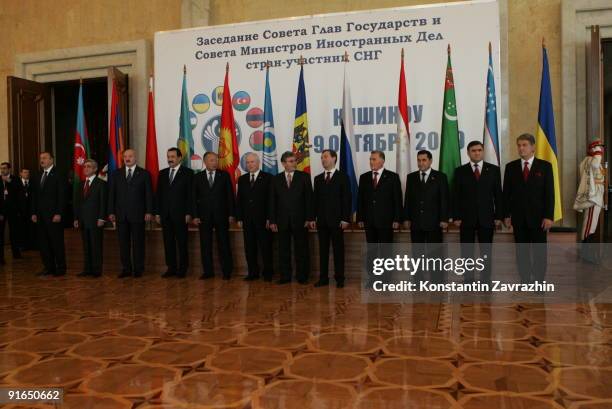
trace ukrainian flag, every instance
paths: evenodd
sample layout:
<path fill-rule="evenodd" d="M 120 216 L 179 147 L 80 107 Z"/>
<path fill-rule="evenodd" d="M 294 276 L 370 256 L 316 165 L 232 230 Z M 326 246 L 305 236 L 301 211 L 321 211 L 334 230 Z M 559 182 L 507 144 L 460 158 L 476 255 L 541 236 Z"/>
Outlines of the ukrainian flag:
<path fill-rule="evenodd" d="M 554 221 L 562 219 L 562 200 L 560 186 L 557 143 L 555 134 L 554 117 L 547 50 L 543 44 L 543 62 L 539 106 L 538 123 L 538 127 L 536 135 L 536 156 L 542 159 L 549 161 L 552 165 L 554 180 L 555 207 L 554 214 Z"/>

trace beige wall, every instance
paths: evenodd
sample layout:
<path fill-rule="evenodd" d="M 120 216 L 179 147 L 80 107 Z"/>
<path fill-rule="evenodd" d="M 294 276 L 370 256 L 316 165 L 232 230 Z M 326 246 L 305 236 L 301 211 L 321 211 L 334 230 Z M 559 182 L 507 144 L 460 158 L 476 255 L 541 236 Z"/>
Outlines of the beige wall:
<path fill-rule="evenodd" d="M 9 156 L 8 149 L 7 100 L 6 76 L 14 74 L 15 56 L 22 53 L 109 43 L 141 39 L 152 39 L 154 31 L 180 28 L 181 0 L 0 0 L 0 160 L 7 160 Z"/>
<path fill-rule="evenodd" d="M 46 50 L 116 42 L 146 38 L 151 40 L 155 31 L 181 28 L 181 0 L 62 0 L 46 1 L 24 0 L 1 0 L 0 15 L 0 120 L 0 160 L 8 159 L 8 144 L 6 110 L 6 75 L 13 75 L 15 54 Z M 560 40 L 561 0 L 508 0 L 509 60 L 509 129 L 511 137 L 505 144 L 505 160 L 516 157 L 511 138 L 523 132 L 535 132 L 537 119 L 541 58 L 541 39 L 545 37 L 549 52 L 558 139 L 560 142 L 561 106 L 561 69 L 560 64 L 561 44 Z M 329 0 L 289 1 L 285 0 L 210 0 L 210 24 L 219 24 L 302 15 L 434 3 L 438 1 L 432 0 L 365 0 L 361 1 Z"/>

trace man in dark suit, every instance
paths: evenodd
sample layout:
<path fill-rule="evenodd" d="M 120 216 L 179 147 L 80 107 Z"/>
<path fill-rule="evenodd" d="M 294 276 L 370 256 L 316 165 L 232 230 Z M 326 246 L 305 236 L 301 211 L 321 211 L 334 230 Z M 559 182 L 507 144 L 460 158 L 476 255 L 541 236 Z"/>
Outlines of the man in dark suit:
<path fill-rule="evenodd" d="M 128 149 L 123 152 L 124 166 L 111 173 L 109 180 L 109 199 L 108 206 L 109 220 L 116 224 L 118 233 L 122 271 L 118 278 L 132 277 L 141 277 L 144 271 L 145 261 L 145 222 L 152 220 L 153 204 L 153 195 L 150 173 L 137 165 L 136 150 Z"/>
<path fill-rule="evenodd" d="M 279 244 L 279 261 L 280 277 L 279 284 L 291 283 L 292 277 L 291 254 L 291 245 L 292 239 L 295 253 L 295 261 L 297 273 L 297 279 L 300 284 L 307 284 L 310 270 L 308 236 L 308 227 L 314 227 L 314 217 L 312 199 L 313 194 L 310 175 L 304 172 L 296 170 L 297 164 L 297 159 L 294 153 L 287 151 L 280 158 L 285 170 L 273 178 L 270 190 L 269 211 L 270 227 L 273 232 L 278 232 Z"/>
<path fill-rule="evenodd" d="M 517 139 L 517 146 L 520 159 L 509 162 L 506 166 L 503 186 L 504 208 L 505 215 L 504 224 L 508 227 L 512 226 L 516 244 L 516 257 L 521 281 L 525 283 L 544 280 L 547 267 L 547 232 L 552 227 L 554 215 L 555 198 L 552 165 L 547 161 L 535 158 L 535 137 L 530 134 L 522 134 Z"/>
<path fill-rule="evenodd" d="M 32 185 L 30 179 L 30 170 L 24 167 L 20 172 L 20 177 L 18 181 L 18 205 L 19 217 L 18 228 L 21 232 L 20 237 L 21 241 L 19 245 L 22 250 L 30 250 L 38 248 L 36 243 L 37 241 L 36 226 L 32 221 L 30 215 L 32 191 Z"/>
<path fill-rule="evenodd" d="M 328 272 L 330 240 L 333 249 L 335 280 L 338 288 L 344 288 L 344 260 L 345 256 L 343 232 L 350 225 L 352 200 L 349 178 L 346 174 L 336 169 L 337 154 L 334 150 L 326 149 L 321 153 L 321 162 L 325 171 L 315 177 L 314 184 L 314 211 L 319 240 L 320 270 L 319 279 L 315 285 L 316 287 L 327 286 L 329 282 Z"/>
<path fill-rule="evenodd" d="M 86 179 L 79 183 L 79 186 L 74 195 L 73 201 L 74 205 L 74 228 L 81 230 L 82 241 L 83 245 L 84 265 L 83 271 L 77 276 L 86 277 L 100 277 L 102 272 L 103 238 L 104 227 L 106 215 L 107 199 L 107 182 L 97 177 L 98 165 L 96 161 L 88 158 L 84 163 L 83 168 L 84 175 Z"/>
<path fill-rule="evenodd" d="M 12 253 L 14 259 L 22 258 L 20 249 L 20 245 L 22 232 L 19 225 L 20 216 L 19 201 L 19 182 L 11 173 L 11 164 L 7 162 L 0 163 L 0 172 L 2 193 L 0 197 L 2 213 L 0 216 L 0 264 L 5 264 L 4 253 L 4 247 L 5 227 L 7 223 L 9 227 L 9 235 Z"/>
<path fill-rule="evenodd" d="M 185 166 L 181 166 L 182 154 L 180 150 L 174 147 L 167 150 L 167 159 L 169 167 L 160 171 L 159 176 L 155 202 L 156 206 L 156 220 L 162 227 L 165 255 L 167 270 L 161 277 L 167 278 L 175 276 L 183 279 L 187 273 L 189 264 L 187 243 L 188 233 L 188 227 L 192 217 L 192 199 L 193 171 Z M 178 250 L 178 263 L 177 260 L 177 246 Z"/>
<path fill-rule="evenodd" d="M 401 217 L 402 202 L 401 195 L 401 183 L 399 177 L 396 173 L 384 168 L 385 158 L 384 151 L 372 151 L 369 160 L 371 170 L 360 176 L 358 194 L 357 222 L 360 228 L 365 228 L 367 243 L 393 243 L 393 230 L 399 228 Z"/>
<path fill-rule="evenodd" d="M 442 229 L 448 228 L 449 214 L 449 189 L 446 175 L 431 168 L 432 162 L 432 153 L 426 150 L 422 150 L 417 153 L 417 162 L 418 170 L 407 175 L 404 205 L 404 217 L 406 228 L 410 229 L 414 257 L 418 257 L 422 254 L 428 257 L 440 257 L 442 253 L 442 246 L 443 238 Z M 443 278 L 440 271 L 431 271 L 432 281 L 440 282 Z"/>
<path fill-rule="evenodd" d="M 462 257 L 474 258 L 475 240 L 478 236 L 480 251 L 479 257 L 484 258 L 484 269 L 481 273 L 481 279 L 486 283 L 491 284 L 491 264 L 493 235 L 496 228 L 500 228 L 503 217 L 502 201 L 501 178 L 499 166 L 483 161 L 484 147 L 481 141 L 471 141 L 467 147 L 467 152 L 470 159 L 469 163 L 459 167 L 455 171 L 453 181 L 453 222 L 460 230 L 460 237 Z M 465 273 L 464 279 L 467 283 L 474 281 L 474 271 Z"/>
<path fill-rule="evenodd" d="M 243 228 L 244 245 L 248 269 L 248 274 L 244 279 L 248 281 L 259 279 L 260 271 L 258 258 L 260 253 L 263 261 L 263 268 L 261 272 L 265 281 L 271 281 L 273 273 L 272 252 L 272 236 L 269 230 L 268 207 L 270 184 L 272 178 L 270 174 L 260 170 L 260 160 L 257 154 L 250 152 L 245 155 L 245 162 L 248 173 L 241 176 L 238 180 L 236 208 L 236 215 L 239 226 Z"/>
<path fill-rule="evenodd" d="M 205 170 L 194 176 L 193 183 L 193 195 L 194 223 L 199 226 L 200 236 L 200 245 L 202 261 L 203 273 L 200 279 L 208 279 L 214 277 L 212 249 L 213 245 L 213 229 L 215 230 L 220 261 L 224 280 L 230 280 L 233 267 L 233 263 L 229 233 L 229 224 L 233 222 L 235 212 L 234 193 L 230 175 L 226 172 L 218 169 L 218 155 L 213 152 L 207 152 L 204 156 Z"/>
<path fill-rule="evenodd" d="M 40 157 L 41 175 L 33 180 L 33 185 L 31 208 L 31 219 L 37 226 L 38 242 L 45 270 L 38 275 L 46 275 L 63 276 L 66 272 L 65 250 L 64 243 L 64 230 L 62 219 L 66 205 L 67 179 L 54 165 L 54 156 L 49 152 L 41 152 Z"/>

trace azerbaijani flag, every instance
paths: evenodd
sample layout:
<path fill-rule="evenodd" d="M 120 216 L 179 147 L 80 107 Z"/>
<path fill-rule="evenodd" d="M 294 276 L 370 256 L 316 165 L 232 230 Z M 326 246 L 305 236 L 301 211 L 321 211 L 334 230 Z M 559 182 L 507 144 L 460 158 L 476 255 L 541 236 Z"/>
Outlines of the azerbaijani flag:
<path fill-rule="evenodd" d="M 182 165 L 188 168 L 191 168 L 191 159 L 194 153 L 194 142 L 192 134 L 191 121 L 190 117 L 189 104 L 187 95 L 186 74 L 186 67 L 184 64 L 184 69 L 182 85 L 181 103 L 179 121 L 179 136 L 177 144 L 178 149 L 180 150 L 183 156 Z"/>
<path fill-rule="evenodd" d="M 79 89 L 76 125 L 73 155 L 73 170 L 74 174 L 73 181 L 73 192 L 77 192 L 80 182 L 84 181 L 85 179 L 83 168 L 85 160 L 88 158 L 90 153 L 88 140 L 88 136 L 84 112 L 83 97 L 83 85 L 81 80 Z"/>
<path fill-rule="evenodd" d="M 551 163 L 554 177 L 555 206 L 554 215 L 554 221 L 562 219 L 562 206 L 560 184 L 558 161 L 558 152 L 555 132 L 554 117 L 548 59 L 546 47 L 542 44 L 543 57 L 543 61 L 539 104 L 538 127 L 536 134 L 536 156 Z"/>
<path fill-rule="evenodd" d="M 454 82 L 451 61 L 451 52 L 449 44 L 448 49 L 448 54 L 444 93 L 441 140 L 441 144 L 439 156 L 439 170 L 446 174 L 449 186 L 452 186 L 453 178 L 455 169 L 461 165 L 461 158 L 459 146 L 459 134 Z"/>
<path fill-rule="evenodd" d="M 486 89 L 486 101 L 484 121 L 483 139 L 484 151 L 484 161 L 500 166 L 500 156 L 498 132 L 496 101 L 496 95 L 494 79 L 494 73 L 493 69 L 491 43 L 489 43 L 489 60 Z"/>
<path fill-rule="evenodd" d="M 229 64 L 227 64 L 223 90 L 223 95 L 218 154 L 219 158 L 218 167 L 220 170 L 224 170 L 228 172 L 231 178 L 232 186 L 235 194 L 236 190 L 237 172 L 239 164 L 239 150 L 237 141 L 235 123 L 233 114 L 232 99 L 229 84 Z"/>
<path fill-rule="evenodd" d="M 264 105 L 263 139 L 263 147 L 262 170 L 276 176 L 278 172 L 278 162 L 277 157 L 275 135 L 273 113 L 269 80 L 269 66 L 266 66 L 265 100 Z"/>
<path fill-rule="evenodd" d="M 401 65 L 399 78 L 398 101 L 397 131 L 396 164 L 396 171 L 399 175 L 402 187 L 402 192 L 405 192 L 406 175 L 411 172 L 411 157 L 408 112 L 406 82 L 404 68 L 404 50 L 402 47 L 401 56 Z"/>
<path fill-rule="evenodd" d="M 354 142 L 353 121 L 353 113 L 351 100 L 349 83 L 347 75 L 348 54 L 345 54 L 345 60 L 343 88 L 343 98 L 341 122 L 340 157 L 340 164 L 339 168 L 347 175 L 349 180 L 352 199 L 352 213 L 356 212 L 357 208 L 357 200 L 358 186 L 357 179 L 355 151 L 351 146 Z"/>
<path fill-rule="evenodd" d="M 310 174 L 309 136 L 308 132 L 307 107 L 306 102 L 306 95 L 304 81 L 304 75 L 303 64 L 300 58 L 300 72 L 296 104 L 296 109 L 294 125 L 294 132 L 292 150 L 296 155 L 297 159 L 297 170 L 303 171 Z"/>
<path fill-rule="evenodd" d="M 119 104 L 119 100 L 115 82 L 113 79 L 111 102 L 111 111 L 109 133 L 109 155 L 107 173 L 109 175 L 115 170 L 123 166 L 123 160 L 122 156 L 124 149 L 124 142 L 123 127 L 121 111 Z"/>

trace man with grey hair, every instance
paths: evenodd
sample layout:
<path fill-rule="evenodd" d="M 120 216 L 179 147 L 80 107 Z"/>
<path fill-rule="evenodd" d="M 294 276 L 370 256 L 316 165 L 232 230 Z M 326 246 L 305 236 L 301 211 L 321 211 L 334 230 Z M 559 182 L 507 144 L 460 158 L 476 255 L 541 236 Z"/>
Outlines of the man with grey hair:
<path fill-rule="evenodd" d="M 236 215 L 239 226 L 243 228 L 244 245 L 248 270 L 248 274 L 244 279 L 248 281 L 258 279 L 261 273 L 265 281 L 271 281 L 273 273 L 272 252 L 272 236 L 269 230 L 268 207 L 270 184 L 272 177 L 269 173 L 260 170 L 260 158 L 256 153 L 250 152 L 245 155 L 245 161 L 247 173 L 239 177 L 237 184 Z M 259 269 L 259 260 L 260 253 L 263 261 L 263 271 Z"/>
<path fill-rule="evenodd" d="M 88 159 L 84 162 L 83 169 L 85 180 L 79 183 L 78 189 L 75 191 L 73 200 L 74 208 L 74 229 L 81 229 L 82 244 L 83 242 L 84 265 L 83 271 L 77 275 L 83 277 L 100 277 L 102 272 L 103 236 L 103 228 L 105 223 L 107 200 L 107 185 L 105 181 L 97 177 L 98 163 L 92 159 Z"/>

